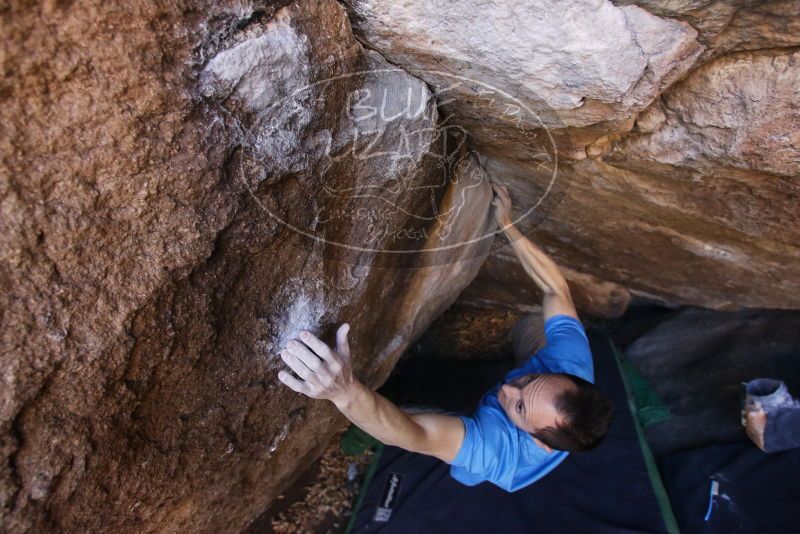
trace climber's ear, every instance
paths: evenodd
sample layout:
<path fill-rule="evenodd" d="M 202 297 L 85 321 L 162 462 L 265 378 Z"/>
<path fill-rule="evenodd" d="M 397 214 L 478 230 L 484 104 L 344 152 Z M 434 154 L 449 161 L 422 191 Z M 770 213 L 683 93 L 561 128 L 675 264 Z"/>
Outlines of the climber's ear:
<path fill-rule="evenodd" d="M 350 351 L 348 339 L 347 337 L 349 333 L 350 327 L 349 323 L 343 323 L 338 329 L 336 335 L 336 351 L 337 353 L 350 357 Z"/>

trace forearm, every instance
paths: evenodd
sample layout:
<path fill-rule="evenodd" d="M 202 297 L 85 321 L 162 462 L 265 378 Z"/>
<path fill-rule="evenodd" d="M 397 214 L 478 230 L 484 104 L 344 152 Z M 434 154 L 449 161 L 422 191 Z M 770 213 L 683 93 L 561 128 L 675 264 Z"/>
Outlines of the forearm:
<path fill-rule="evenodd" d="M 569 295 L 568 285 L 557 264 L 543 251 L 526 237 L 515 227 L 509 224 L 504 231 L 524 269 L 546 296 L 551 295 Z"/>
<path fill-rule="evenodd" d="M 425 452 L 426 432 L 424 427 L 390 401 L 359 382 L 354 382 L 351 392 L 335 403 L 338 409 L 354 424 L 383 443 L 416 452 Z"/>
<path fill-rule="evenodd" d="M 434 456 L 448 462 L 455 458 L 464 437 L 464 426 L 459 418 L 437 414 L 417 414 L 410 416 L 386 399 L 365 386 L 354 377 L 351 369 L 349 344 L 347 340 L 349 325 L 345 323 L 337 331 L 336 351 L 332 349 L 310 332 L 303 330 L 300 334 L 302 342 L 292 339 L 280 353 L 282 359 L 297 377 L 281 369 L 278 374 L 278 379 L 294 391 L 313 398 L 330 400 L 353 423 L 383 443 Z"/>

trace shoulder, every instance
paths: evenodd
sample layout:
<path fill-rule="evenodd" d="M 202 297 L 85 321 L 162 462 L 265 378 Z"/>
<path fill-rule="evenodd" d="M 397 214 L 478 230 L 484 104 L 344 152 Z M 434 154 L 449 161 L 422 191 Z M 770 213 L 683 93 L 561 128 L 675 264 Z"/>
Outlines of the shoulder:
<path fill-rule="evenodd" d="M 573 316 L 563 314 L 560 314 L 549 317 L 544 323 L 544 328 L 545 334 L 548 338 L 548 342 L 550 336 L 565 336 L 571 338 L 576 338 L 580 340 L 584 340 L 588 342 L 588 338 L 584 327 L 581 321 Z"/>
<path fill-rule="evenodd" d="M 520 432 L 509 420 L 498 404 L 493 403 L 491 399 L 485 399 L 472 417 L 461 416 L 465 429 L 464 440 L 452 464 L 453 468 L 451 472 L 456 479 L 469 484 L 473 484 L 488 480 L 503 488 L 512 481 L 521 454 Z"/>
<path fill-rule="evenodd" d="M 534 482 L 548 473 L 564 460 L 568 453 L 557 451 L 549 453 L 535 444 L 531 437 L 513 425 L 502 410 L 483 403 L 473 417 L 461 417 L 465 425 L 465 437 L 462 446 L 451 466 L 451 475 L 460 482 L 467 485 L 474 485 L 487 481 L 507 491 L 515 491 Z"/>
<path fill-rule="evenodd" d="M 545 324 L 546 345 L 535 357 L 541 367 L 548 372 L 557 373 L 568 373 L 592 382 L 594 381 L 593 360 L 588 337 L 584 327 L 578 319 L 565 315 L 556 315 L 548 319 Z"/>
<path fill-rule="evenodd" d="M 515 491 L 531 484 L 537 481 L 548 474 L 559 465 L 568 457 L 569 453 L 562 451 L 556 451 L 548 452 L 535 444 L 532 443 L 526 450 L 520 462 L 514 477 L 511 491 Z"/>
<path fill-rule="evenodd" d="M 475 413 L 471 417 L 461 416 L 465 429 L 464 445 L 469 441 L 480 445 L 484 448 L 496 448 L 509 445 L 515 437 L 513 431 L 517 429 L 510 421 L 497 400 L 496 391 L 493 389 L 485 395 Z"/>

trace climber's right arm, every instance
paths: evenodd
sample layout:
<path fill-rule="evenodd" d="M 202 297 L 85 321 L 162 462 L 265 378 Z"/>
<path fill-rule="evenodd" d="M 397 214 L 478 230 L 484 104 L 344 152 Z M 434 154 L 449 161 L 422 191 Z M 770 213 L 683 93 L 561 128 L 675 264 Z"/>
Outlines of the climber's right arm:
<path fill-rule="evenodd" d="M 411 451 L 436 457 L 448 463 L 454 461 L 463 440 L 465 432 L 464 425 L 459 418 L 435 413 L 421 413 L 409 415 L 387 399 L 359 382 L 355 382 L 355 386 L 341 401 L 336 403 L 337 408 L 354 424 L 383 443 L 395 446 Z"/>
<path fill-rule="evenodd" d="M 337 346 L 334 351 L 310 332 L 300 332 L 300 341 L 292 340 L 280 354 L 283 360 L 300 379 L 296 378 L 286 371 L 280 371 L 278 375 L 279 380 L 295 391 L 316 399 L 329 399 L 355 425 L 385 444 L 436 457 L 448 463 L 454 460 L 464 438 L 464 426 L 460 418 L 433 413 L 407 414 L 387 399 L 373 391 L 354 377 L 351 370 L 349 346 L 347 340 L 349 325 L 343 324 L 337 332 Z"/>

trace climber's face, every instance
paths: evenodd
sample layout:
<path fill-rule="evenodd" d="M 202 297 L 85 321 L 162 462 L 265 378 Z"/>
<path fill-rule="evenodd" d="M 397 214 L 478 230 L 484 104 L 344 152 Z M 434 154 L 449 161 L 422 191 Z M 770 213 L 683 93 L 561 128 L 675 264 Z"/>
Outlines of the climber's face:
<path fill-rule="evenodd" d="M 519 378 L 501 386 L 498 396 L 500 403 L 513 424 L 524 431 L 533 434 L 545 428 L 554 428 L 562 424 L 562 418 L 556 406 L 556 399 L 566 391 L 577 389 L 575 385 L 568 379 L 561 375 L 555 374 L 531 374 Z M 550 451 L 551 449 L 535 438 L 538 445 Z"/>

